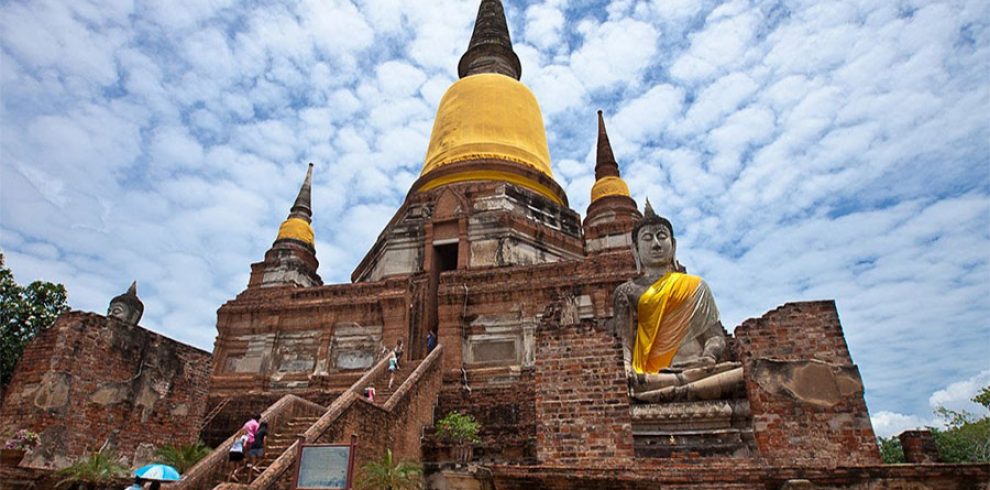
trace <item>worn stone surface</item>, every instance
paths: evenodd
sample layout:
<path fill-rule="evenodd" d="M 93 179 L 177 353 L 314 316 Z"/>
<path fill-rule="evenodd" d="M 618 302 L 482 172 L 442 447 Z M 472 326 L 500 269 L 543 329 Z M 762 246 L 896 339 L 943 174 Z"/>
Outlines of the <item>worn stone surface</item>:
<path fill-rule="evenodd" d="M 785 304 L 757 319 L 747 320 L 735 330 L 737 355 L 744 365 L 747 396 L 750 403 L 755 435 L 760 454 L 769 464 L 786 466 L 833 467 L 847 465 L 880 464 L 880 455 L 862 392 L 861 379 L 848 351 L 834 303 L 830 301 Z"/>
<path fill-rule="evenodd" d="M 104 447 L 115 449 L 125 462 L 147 461 L 151 447 L 196 442 L 206 400 L 211 356 L 207 353 L 174 341 L 141 328 L 96 314 L 73 311 L 63 314 L 51 328 L 43 332 L 26 348 L 4 399 L 0 421 L 2 436 L 23 427 L 41 433 L 42 446 L 26 458 L 23 464 L 35 467 L 65 467 L 77 458 Z M 168 430 L 148 430 L 148 427 L 168 427 Z"/>
<path fill-rule="evenodd" d="M 755 359 L 750 365 L 751 369 L 750 376 L 764 391 L 779 396 L 786 396 L 797 402 L 821 408 L 830 408 L 853 396 L 863 396 L 863 387 L 855 366 L 838 366 L 815 360 L 787 361 L 772 359 Z"/>

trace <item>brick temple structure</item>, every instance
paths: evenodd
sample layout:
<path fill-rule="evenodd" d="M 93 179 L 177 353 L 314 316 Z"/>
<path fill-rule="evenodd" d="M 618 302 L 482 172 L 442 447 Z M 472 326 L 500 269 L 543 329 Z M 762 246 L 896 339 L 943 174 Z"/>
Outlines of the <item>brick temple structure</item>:
<path fill-rule="evenodd" d="M 457 68 L 459 77 L 440 102 L 421 175 L 346 284 L 325 285 L 318 273 L 311 202 L 313 165 L 263 261 L 252 264 L 248 288 L 220 307 L 201 437 L 216 450 L 185 475 L 177 488 L 290 488 L 298 443 L 346 442 L 356 435 L 358 467 L 391 449 L 397 458 L 423 462 L 431 489 L 646 489 L 667 488 L 742 489 L 986 489 L 990 471 L 987 465 L 944 465 L 927 458 L 924 464 L 883 466 L 864 399 L 862 380 L 846 344 L 833 301 L 789 303 L 723 333 L 727 344 L 716 360 L 742 373 L 710 390 L 691 383 L 676 387 L 669 400 L 645 402 L 631 395 L 629 374 L 614 319 L 616 289 L 639 274 L 632 231 L 644 217 L 622 178 L 599 111 L 595 184 L 583 220 L 553 176 L 543 119 L 535 96 L 519 81 L 522 67 L 513 49 L 501 1 L 482 0 L 470 43 Z M 262 473 L 231 483 L 222 462 L 237 430 L 255 412 L 274 427 Z M 483 428 L 467 465 L 450 463 L 451 448 L 434 436 L 433 423 L 453 410 L 472 414 Z M 386 353 L 401 341 L 405 347 L 400 370 L 389 388 Z M 439 345 L 429 352 L 426 339 L 432 332 Z M 363 395 L 370 386 L 378 393 L 373 401 Z"/>
<path fill-rule="evenodd" d="M 126 464 L 140 465 L 151 461 L 157 448 L 167 444 L 190 444 L 196 442 L 201 428 L 201 417 L 206 407 L 211 357 L 209 353 L 162 336 L 136 325 L 93 313 L 71 311 L 61 315 L 52 327 L 41 332 L 24 351 L 3 401 L 0 424 L 4 430 L 28 429 L 40 434 L 42 445 L 25 458 L 23 465 L 41 468 L 62 468 L 96 451 L 109 448 Z"/>

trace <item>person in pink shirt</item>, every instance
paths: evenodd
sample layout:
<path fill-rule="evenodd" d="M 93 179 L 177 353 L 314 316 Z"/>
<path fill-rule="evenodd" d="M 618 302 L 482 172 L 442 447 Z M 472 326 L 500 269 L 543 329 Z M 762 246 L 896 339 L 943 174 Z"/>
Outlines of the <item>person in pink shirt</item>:
<path fill-rule="evenodd" d="M 249 448 L 254 443 L 255 435 L 259 427 L 259 422 L 261 418 L 260 414 L 253 416 L 251 420 L 247 421 L 242 428 L 248 437 L 247 443 Z"/>

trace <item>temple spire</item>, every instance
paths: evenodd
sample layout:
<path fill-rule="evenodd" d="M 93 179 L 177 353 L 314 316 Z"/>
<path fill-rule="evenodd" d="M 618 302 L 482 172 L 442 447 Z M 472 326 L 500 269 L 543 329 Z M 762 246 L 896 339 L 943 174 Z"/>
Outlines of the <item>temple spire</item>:
<path fill-rule="evenodd" d="M 311 198 L 313 163 L 309 163 L 307 173 L 298 195 L 290 211 L 289 218 L 297 218 L 302 219 L 311 224 L 312 213 Z"/>
<path fill-rule="evenodd" d="M 607 134 L 603 117 L 603 111 L 598 110 L 598 130 L 597 153 L 595 172 L 596 181 L 608 176 L 616 177 L 620 177 L 619 167 L 617 163 Z"/>
<path fill-rule="evenodd" d="M 482 0 L 479 9 L 472 37 L 468 49 L 460 60 L 458 67 L 458 74 L 460 78 L 483 73 L 493 73 L 505 75 L 519 80 L 521 76 L 521 65 L 518 57 L 513 50 L 503 6 L 501 0 Z"/>

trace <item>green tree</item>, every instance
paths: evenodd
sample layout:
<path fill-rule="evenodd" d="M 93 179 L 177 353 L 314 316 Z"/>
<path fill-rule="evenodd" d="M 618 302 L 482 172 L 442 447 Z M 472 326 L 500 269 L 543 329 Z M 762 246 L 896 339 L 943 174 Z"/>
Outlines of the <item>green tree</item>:
<path fill-rule="evenodd" d="M 183 474 L 199 461 L 210 453 L 211 449 L 200 441 L 194 444 L 176 446 L 170 445 L 163 446 L 157 450 L 157 462 L 172 466 L 178 470 L 180 474 Z"/>
<path fill-rule="evenodd" d="M 966 411 L 956 411 L 938 407 L 934 412 L 948 422 L 945 429 L 930 428 L 943 461 L 950 463 L 990 462 L 990 415 L 985 415 L 981 417 Z M 984 399 L 989 396 L 990 386 L 982 389 L 972 400 L 985 406 Z"/>
<path fill-rule="evenodd" d="M 898 437 L 896 436 L 892 436 L 887 438 L 881 437 L 878 440 L 882 461 L 885 464 L 896 464 L 905 462 L 905 458 L 902 446 Z"/>
<path fill-rule="evenodd" d="M 391 449 L 387 449 L 386 454 L 380 460 L 367 463 L 360 468 L 362 475 L 358 482 L 357 487 L 363 490 L 415 490 L 421 488 L 422 482 L 422 469 L 419 465 L 408 462 L 394 462 Z"/>
<path fill-rule="evenodd" d="M 946 463 L 981 463 L 990 462 L 990 413 L 981 417 L 967 411 L 957 411 L 938 406 L 934 411 L 937 416 L 946 422 L 945 428 L 929 427 L 942 460 Z M 888 438 L 878 437 L 878 442 L 882 459 L 885 464 L 905 463 L 903 449 L 897 436 Z M 981 389 L 971 400 L 990 410 L 990 385 Z"/>
<path fill-rule="evenodd" d="M 0 385 L 6 386 L 12 377 L 15 366 L 27 344 L 41 331 L 50 327 L 61 313 L 67 310 L 67 292 L 63 285 L 40 281 L 35 281 L 25 287 L 18 285 L 15 281 L 12 271 L 6 267 L 2 253 L 0 253 Z"/>

